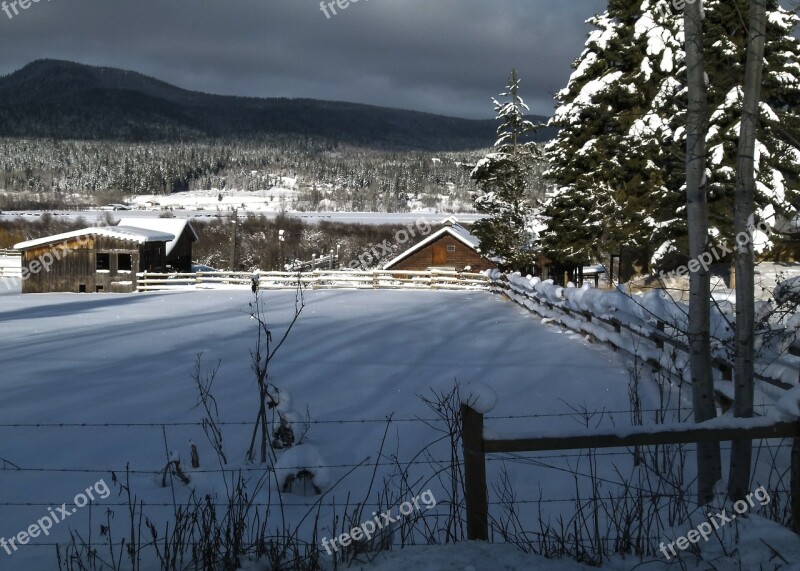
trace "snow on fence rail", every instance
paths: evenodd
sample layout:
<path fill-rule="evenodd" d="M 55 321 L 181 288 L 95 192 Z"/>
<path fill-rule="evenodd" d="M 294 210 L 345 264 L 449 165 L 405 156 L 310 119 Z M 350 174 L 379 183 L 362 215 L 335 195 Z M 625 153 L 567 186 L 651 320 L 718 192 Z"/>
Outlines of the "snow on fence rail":
<path fill-rule="evenodd" d="M 528 434 L 500 436 L 493 434 L 487 437 L 484 427 L 484 415 L 490 412 L 493 406 L 488 407 L 467 393 L 461 405 L 461 421 L 464 464 L 464 484 L 467 518 L 467 539 L 487 541 L 489 537 L 488 494 L 486 467 L 486 455 L 496 453 L 513 453 L 605 448 L 632 448 L 641 446 L 731 441 L 739 439 L 751 440 L 773 438 L 792 438 L 789 494 L 790 524 L 794 531 L 800 533 L 800 418 L 760 418 L 736 419 L 718 418 L 699 425 L 685 424 L 627 427 L 615 432 L 599 433 L 595 430 L 586 430 L 572 434 L 557 433 L 552 435 Z"/>
<path fill-rule="evenodd" d="M 259 289 L 291 289 L 296 287 L 298 282 L 304 287 L 315 289 L 333 288 L 364 289 L 488 289 L 490 281 L 485 274 L 432 269 L 428 271 L 402 271 L 388 270 L 354 271 L 274 272 L 259 272 Z M 209 288 L 231 286 L 252 286 L 253 272 L 199 272 L 166 274 L 152 273 L 137 273 L 137 291 L 145 291 L 194 288 Z"/>
<path fill-rule="evenodd" d="M 624 351 L 679 380 L 690 382 L 688 366 L 689 349 L 686 335 L 688 308 L 672 300 L 661 290 L 634 296 L 619 289 L 606 291 L 590 288 L 560 287 L 549 280 L 542 282 L 537 278 L 526 278 L 516 274 L 507 275 L 493 269 L 486 274 L 493 280 L 489 290 L 502 294 L 545 319 Z M 774 329 L 759 337 L 755 376 L 757 388 L 770 400 L 778 400 L 784 392 L 798 384 L 800 377 L 800 343 L 797 338 L 797 328 L 774 324 Z M 726 308 L 716 305 L 712 317 L 712 334 L 714 350 L 712 365 L 715 375 L 715 390 L 717 398 L 726 410 L 733 400 L 733 358 L 728 341 L 733 338 L 733 313 L 725 314 Z"/>
<path fill-rule="evenodd" d="M 0 278 L 21 278 L 22 273 L 21 256 L 21 251 L 13 250 L 0 249 Z"/>

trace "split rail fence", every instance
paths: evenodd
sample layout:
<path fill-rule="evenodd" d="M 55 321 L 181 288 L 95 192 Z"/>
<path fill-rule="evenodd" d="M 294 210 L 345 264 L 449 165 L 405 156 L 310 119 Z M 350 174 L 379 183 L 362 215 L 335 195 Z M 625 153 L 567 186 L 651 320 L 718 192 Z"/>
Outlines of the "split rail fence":
<path fill-rule="evenodd" d="M 490 283 L 489 277 L 479 273 L 459 272 L 435 269 L 428 271 L 397 271 L 391 270 L 345 271 L 279 272 L 259 272 L 258 286 L 260 290 L 277 289 L 294 289 L 299 285 L 312 289 L 346 288 L 351 289 L 438 289 L 453 290 L 476 289 L 488 290 Z M 198 289 L 231 286 L 251 286 L 254 274 L 250 272 L 200 272 L 196 273 L 175 273 L 169 274 L 137 273 L 137 291 L 145 291 L 194 288 Z"/>
<path fill-rule="evenodd" d="M 21 256 L 21 252 L 14 250 L 10 250 L 0 249 L 0 278 L 21 278 L 22 273 Z"/>
<path fill-rule="evenodd" d="M 776 438 L 792 438 L 790 477 L 791 526 L 794 531 L 800 533 L 800 422 L 781 422 L 765 417 L 738 420 L 735 426 L 714 420 L 699 425 L 685 424 L 659 425 L 655 427 L 634 427 L 607 433 L 586 432 L 569 435 L 502 438 L 484 436 L 484 415 L 465 404 L 461 408 L 465 480 L 465 496 L 467 507 L 467 533 L 470 540 L 488 540 L 488 493 L 486 473 L 486 454 L 553 451 L 606 448 L 635 448 L 643 446 Z M 612 333 L 620 334 L 623 330 L 661 350 L 667 345 L 687 353 L 689 349 L 686 343 L 665 333 L 665 324 L 660 320 L 652 331 L 643 329 L 612 317 L 600 317 L 588 312 L 567 307 L 519 290 L 504 276 L 493 280 L 491 290 L 504 295 L 543 317 L 547 317 L 576 332 L 594 337 L 599 331 L 594 327 L 599 324 Z M 757 373 L 756 378 L 780 393 L 794 386 L 781 379 L 764 373 Z M 718 358 L 712 363 L 723 381 L 731 381 L 733 366 L 729 361 Z M 620 341 L 621 335 L 611 335 L 604 341 L 616 349 L 631 353 L 630 348 Z M 730 390 L 722 388 L 717 390 L 717 397 L 723 407 L 730 406 Z M 645 361 L 653 367 L 664 370 L 661 360 L 650 358 Z M 790 354 L 796 357 L 800 352 L 795 344 L 790 349 Z M 521 297 L 533 304 L 521 304 Z M 560 314 L 565 319 L 551 317 Z M 673 376 L 675 371 L 665 371 Z"/>
<path fill-rule="evenodd" d="M 741 425 L 736 427 L 715 425 L 714 421 L 698 425 L 677 424 L 669 425 L 659 425 L 657 433 L 650 427 L 633 427 L 623 432 L 600 434 L 589 432 L 564 436 L 545 436 L 525 438 L 486 438 L 484 434 L 484 416 L 467 405 L 461 407 L 468 540 L 488 540 L 488 500 L 486 470 L 486 455 L 494 453 L 508 453 L 627 447 L 759 439 L 764 438 L 793 438 L 790 474 L 791 525 L 794 531 L 800 533 L 800 422 L 775 422 L 764 418 L 740 419 Z"/>
<path fill-rule="evenodd" d="M 504 277 L 493 280 L 490 290 L 496 293 L 501 293 L 514 302 L 543 317 L 552 319 L 561 325 L 577 333 L 588 336 L 593 340 L 597 340 L 598 326 L 605 328 L 609 334 L 603 341 L 614 349 L 623 351 L 674 378 L 679 376 L 676 371 L 665 368 L 663 362 L 650 356 L 644 358 L 636 354 L 622 339 L 620 334 L 624 332 L 639 342 L 634 345 L 643 346 L 645 343 L 658 351 L 663 351 L 667 345 L 687 355 L 690 351 L 687 342 L 678 335 L 671 335 L 666 332 L 667 324 L 658 319 L 654 327 L 643 327 L 639 324 L 632 324 L 611 316 L 597 316 L 587 311 L 575 309 L 543 299 L 519 290 Z M 788 354 L 778 362 L 765 365 L 754 375 L 757 382 L 766 384 L 771 393 L 780 393 L 793 387 L 794 383 L 787 382 L 782 374 L 790 370 L 795 378 L 800 379 L 800 340 L 796 340 L 788 349 Z M 712 368 L 719 373 L 719 379 L 726 382 L 715 384 L 715 395 L 723 410 L 727 410 L 732 403 L 733 388 L 732 383 L 734 363 L 718 356 L 712 358 Z"/>

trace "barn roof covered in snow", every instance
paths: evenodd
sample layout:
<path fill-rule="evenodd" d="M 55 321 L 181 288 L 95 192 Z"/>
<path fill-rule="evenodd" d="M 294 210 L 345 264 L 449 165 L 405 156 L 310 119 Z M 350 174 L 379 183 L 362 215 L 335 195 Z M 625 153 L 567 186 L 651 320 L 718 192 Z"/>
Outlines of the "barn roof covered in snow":
<path fill-rule="evenodd" d="M 188 220 L 177 218 L 122 218 L 119 223 L 121 225 L 140 228 L 172 234 L 174 237 L 166 243 L 166 255 L 169 256 L 179 240 L 184 231 L 188 228 L 193 241 L 197 241 L 198 237 Z"/>
<path fill-rule="evenodd" d="M 467 246 L 479 253 L 480 240 L 459 224 L 457 223 L 450 223 L 430 236 L 406 250 L 396 257 L 385 264 L 382 269 L 389 269 L 397 263 L 434 242 L 446 234 L 449 234 Z"/>
<path fill-rule="evenodd" d="M 103 236 L 117 239 L 128 240 L 141 243 L 161 241 L 168 242 L 173 240 L 177 237 L 171 233 L 138 227 L 121 225 L 118 226 L 92 227 L 26 241 L 17 244 L 13 247 L 18 250 L 24 250 L 40 246 L 88 236 Z"/>

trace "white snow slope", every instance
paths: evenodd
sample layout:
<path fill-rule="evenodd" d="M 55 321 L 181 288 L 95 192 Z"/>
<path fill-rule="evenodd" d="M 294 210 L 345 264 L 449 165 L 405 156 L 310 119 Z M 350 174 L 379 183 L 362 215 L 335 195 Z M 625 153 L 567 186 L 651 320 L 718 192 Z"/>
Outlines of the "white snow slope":
<path fill-rule="evenodd" d="M 180 503 L 193 487 L 199 494 L 224 494 L 217 461 L 198 423 L 202 418 L 191 376 L 196 353 L 202 352 L 206 370 L 222 360 L 213 390 L 225 423 L 223 436 L 231 467 L 244 467 L 256 479 L 263 469 L 247 465 L 244 458 L 257 408 L 256 390 L 250 366 L 256 324 L 249 316 L 250 293 L 241 289 L 124 295 L 98 294 L 0 295 L 0 488 L 0 538 L 12 538 L 57 507 L 103 478 L 113 494 L 77 511 L 51 530 L 9 555 L 0 548 L 0 570 L 56 570 L 54 542 L 67 541 L 70 528 L 87 535 L 90 513 L 95 538 L 106 508 L 115 503 L 114 536 L 125 536 L 126 509 L 111 482 L 111 472 L 124 479 L 126 465 L 130 465 L 132 491 L 149 505 L 144 512 L 162 529 L 171 510 L 172 492 L 158 485 L 167 458 L 161 423 L 165 423 L 168 446 L 189 464 L 189 438 L 199 446 L 202 470 L 190 471 L 191 487 L 176 489 Z M 306 308 L 271 367 L 271 381 L 290 392 L 295 410 L 309 409 L 312 422 L 307 438 L 327 462 L 332 483 L 346 475 L 356 463 L 367 462 L 345 477 L 323 503 L 321 534 L 329 531 L 334 498 L 339 509 L 348 494 L 361 501 L 370 482 L 388 415 L 394 414 L 377 479 L 394 472 L 388 454 L 405 463 L 441 435 L 414 417 L 433 417 L 417 395 L 451 387 L 454 380 L 487 383 L 497 392 L 498 405 L 487 417 L 487 429 L 576 429 L 581 422 L 574 416 L 552 416 L 585 407 L 589 410 L 628 411 L 628 373 L 617 354 L 539 322 L 520 307 L 484 292 L 327 291 L 306 291 Z M 565 472 L 524 462 L 490 461 L 488 467 L 489 482 L 497 482 L 504 463 L 520 500 L 571 499 L 576 483 Z M 294 292 L 268 292 L 264 298 L 276 336 L 282 332 L 294 309 Z M 445 495 L 426 464 L 409 466 L 417 495 L 428 488 L 440 499 Z M 289 520 L 305 515 L 308 497 L 285 495 Z M 593 417 L 592 427 L 630 424 L 628 412 Z M 522 516 L 533 530 L 539 507 L 528 503 Z M 516 551 L 507 557 L 508 569 L 535 568 L 522 563 Z M 570 501 L 544 504 L 554 515 L 572 507 Z M 449 458 L 449 446 L 435 445 L 430 451 L 438 460 Z M 137 426 L 56 426 L 60 424 L 131 423 Z M 623 454 L 611 459 L 625 472 L 631 458 Z M 645 392 L 643 408 L 655 407 L 655 391 Z M 491 419 L 511 415 L 545 415 L 539 418 Z M 600 471 L 614 479 L 610 463 Z M 564 467 L 564 461 L 550 459 L 546 464 Z M 269 494 L 262 490 L 259 500 L 267 501 Z M 379 422 L 338 423 L 363 419 Z M 438 507 L 424 515 L 435 518 Z"/>

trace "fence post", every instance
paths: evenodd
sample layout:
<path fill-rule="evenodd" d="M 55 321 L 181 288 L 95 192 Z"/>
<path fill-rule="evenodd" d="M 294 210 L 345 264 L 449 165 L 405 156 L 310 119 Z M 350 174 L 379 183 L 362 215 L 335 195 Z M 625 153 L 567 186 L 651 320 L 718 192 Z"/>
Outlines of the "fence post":
<path fill-rule="evenodd" d="M 794 532 L 800 533 L 800 438 L 796 437 L 793 440 L 791 456 L 790 496 L 791 508 L 791 526 Z"/>
<path fill-rule="evenodd" d="M 733 380 L 733 370 L 730 366 L 726 366 L 721 368 L 721 379 L 725 381 L 732 382 Z M 721 403 L 723 414 L 727 413 L 733 404 L 731 399 L 724 399 Z"/>
<path fill-rule="evenodd" d="M 661 336 L 665 329 L 665 323 L 659 319 L 656 325 L 656 347 L 663 350 L 664 346 L 663 338 Z"/>
<path fill-rule="evenodd" d="M 467 405 L 462 403 L 461 407 L 462 425 L 462 438 L 464 457 L 465 481 L 465 493 L 467 517 L 467 539 L 488 541 L 488 508 L 485 455 L 484 451 L 483 430 L 484 419 L 482 415 Z"/>

